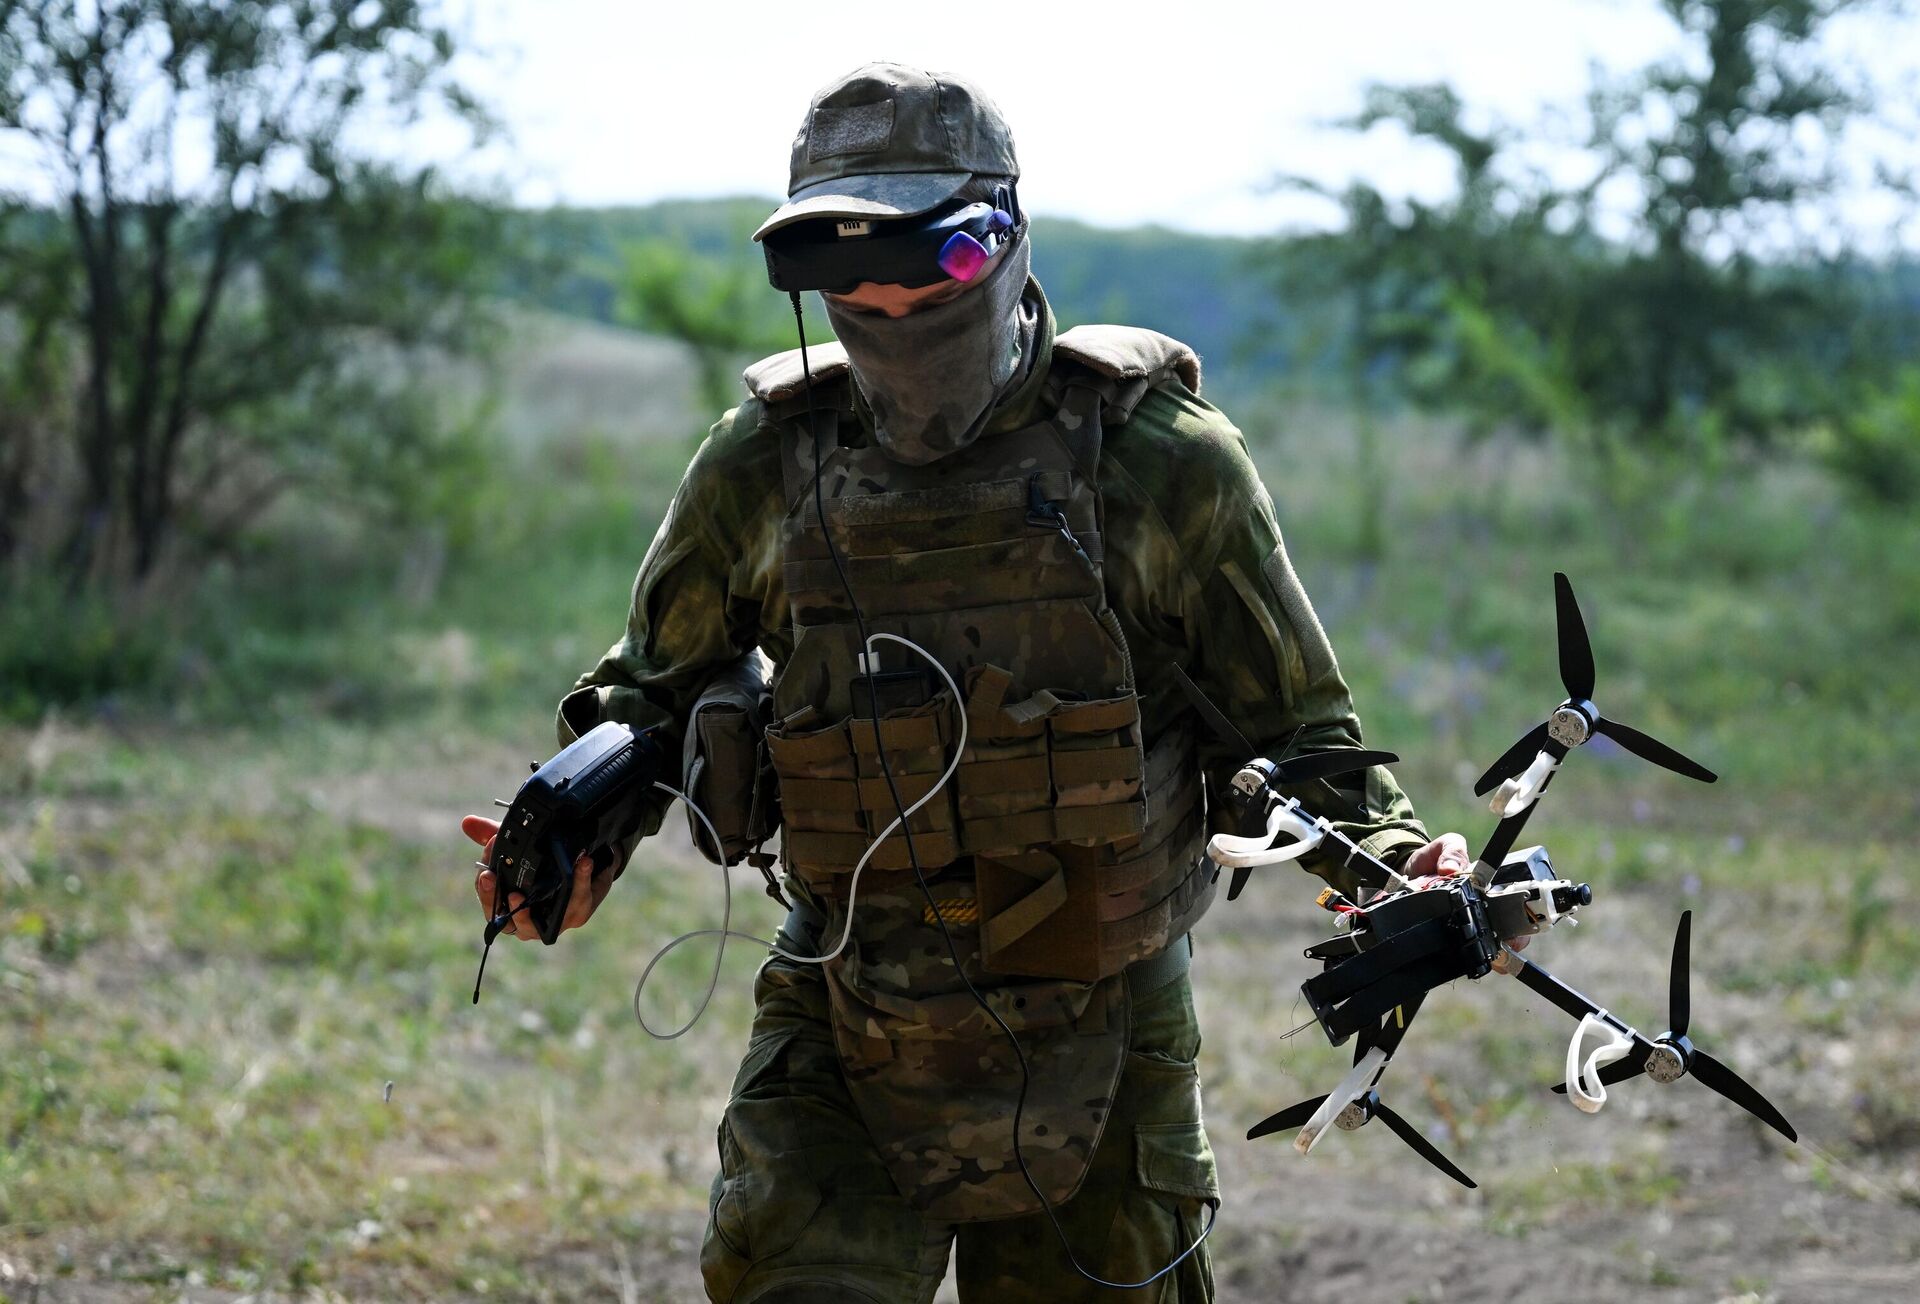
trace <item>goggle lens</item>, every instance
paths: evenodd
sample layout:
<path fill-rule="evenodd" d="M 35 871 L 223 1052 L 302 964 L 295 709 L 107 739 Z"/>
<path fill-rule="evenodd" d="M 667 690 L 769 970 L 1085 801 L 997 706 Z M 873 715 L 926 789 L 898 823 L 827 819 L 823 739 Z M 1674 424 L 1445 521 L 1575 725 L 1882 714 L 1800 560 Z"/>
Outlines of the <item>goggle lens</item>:
<path fill-rule="evenodd" d="M 989 250 L 968 233 L 961 231 L 953 234 L 944 244 L 937 258 L 938 266 L 952 279 L 969 283 L 991 257 Z"/>

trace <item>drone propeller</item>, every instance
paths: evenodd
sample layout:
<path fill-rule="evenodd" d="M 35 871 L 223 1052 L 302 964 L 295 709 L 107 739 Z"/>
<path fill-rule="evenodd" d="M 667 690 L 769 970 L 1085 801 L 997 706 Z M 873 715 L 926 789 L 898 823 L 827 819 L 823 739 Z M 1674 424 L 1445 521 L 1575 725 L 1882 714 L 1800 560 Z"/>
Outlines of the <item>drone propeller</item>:
<path fill-rule="evenodd" d="M 1328 1098 L 1323 1094 L 1280 1110 L 1257 1124 L 1247 1132 L 1247 1140 L 1254 1140 L 1277 1132 L 1294 1130 L 1304 1125 Z"/>
<path fill-rule="evenodd" d="M 1569 580 L 1563 572 L 1554 574 L 1559 665 L 1563 686 L 1571 699 L 1578 701 L 1590 699 L 1594 689 L 1596 672 L 1588 633 Z"/>
<path fill-rule="evenodd" d="M 1651 1043 L 1603 1069 L 1597 1074 L 1601 1084 L 1610 1085 L 1644 1074 L 1666 1083 L 1690 1074 L 1702 1084 L 1750 1113 L 1789 1139 L 1797 1141 L 1797 1132 L 1784 1116 L 1763 1095 L 1722 1062 L 1694 1046 L 1686 1036 L 1690 1020 L 1690 948 L 1691 910 L 1682 914 L 1675 937 L 1669 991 L 1671 1028 Z M 1565 1094 L 1565 1082 L 1553 1085 L 1554 1092 Z"/>
<path fill-rule="evenodd" d="M 1281 760 L 1275 764 L 1269 782 L 1274 785 L 1291 785 L 1363 770 L 1376 765 L 1386 765 L 1398 761 L 1398 755 L 1388 751 L 1358 749 L 1340 749 L 1328 751 L 1305 753 Z"/>
<path fill-rule="evenodd" d="M 1477 1189 L 1477 1183 L 1454 1164 L 1429 1141 L 1394 1111 L 1376 1099 L 1373 1105 L 1373 1113 L 1388 1125 L 1397 1136 L 1424 1159 L 1469 1189 Z"/>
<path fill-rule="evenodd" d="M 1474 790 L 1475 796 L 1484 796 L 1507 779 L 1522 772 L 1549 740 L 1548 725 L 1543 722 L 1527 733 L 1504 753 L 1477 781 Z"/>
<path fill-rule="evenodd" d="M 1691 1052 L 1689 1070 L 1702 1084 L 1738 1105 L 1791 1140 L 1797 1141 L 1797 1132 L 1779 1111 L 1754 1088 L 1723 1063 L 1705 1052 L 1696 1049 Z"/>
<path fill-rule="evenodd" d="M 1447 1175 L 1470 1189 L 1477 1189 L 1477 1183 L 1449 1159 L 1400 1115 L 1382 1102 L 1377 1090 L 1369 1090 L 1349 1103 L 1339 1116 L 1336 1125 L 1343 1130 L 1354 1131 L 1376 1117 L 1384 1121 L 1390 1130 L 1421 1157 Z M 1255 1125 L 1246 1135 L 1249 1140 L 1304 1126 L 1330 1097 L 1323 1095 L 1287 1107 Z"/>
<path fill-rule="evenodd" d="M 1548 721 L 1536 727 L 1506 751 L 1480 778 L 1473 791 L 1482 797 L 1526 769 L 1538 752 L 1558 747 L 1556 758 L 1600 732 L 1634 755 L 1683 776 L 1712 784 L 1718 776 L 1669 746 L 1636 729 L 1602 717 L 1591 700 L 1595 684 L 1595 666 L 1587 629 L 1568 577 L 1555 572 L 1556 618 L 1560 677 L 1568 697 Z"/>
<path fill-rule="evenodd" d="M 1690 1019 L 1690 944 L 1691 910 L 1683 911 L 1677 928 L 1670 969 L 1669 1000 L 1670 1036 L 1685 1037 Z"/>
<path fill-rule="evenodd" d="M 1685 1037 L 1690 1018 L 1690 934 L 1691 910 L 1682 915 L 1676 934 L 1670 970 L 1669 996 L 1670 1030 L 1665 1036 L 1678 1039 Z M 1600 1084 L 1610 1086 L 1643 1074 L 1652 1053 L 1636 1050 L 1624 1058 L 1602 1068 L 1597 1075 Z M 1554 1085 L 1555 1092 L 1565 1094 L 1567 1084 L 1563 1082 Z"/>
<path fill-rule="evenodd" d="M 1717 782 L 1717 775 L 1669 746 L 1634 728 L 1606 718 L 1598 718 L 1594 725 L 1595 732 L 1606 735 L 1626 750 L 1658 766 L 1705 783 Z"/>

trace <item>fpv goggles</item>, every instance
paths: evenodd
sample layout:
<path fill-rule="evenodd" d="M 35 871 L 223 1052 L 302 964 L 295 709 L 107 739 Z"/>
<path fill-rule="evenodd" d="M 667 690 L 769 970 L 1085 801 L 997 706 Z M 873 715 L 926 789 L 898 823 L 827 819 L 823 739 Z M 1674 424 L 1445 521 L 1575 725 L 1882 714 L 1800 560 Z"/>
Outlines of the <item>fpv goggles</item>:
<path fill-rule="evenodd" d="M 762 242 L 771 285 L 788 292 L 812 290 L 846 294 L 865 281 L 919 289 L 949 279 L 970 282 L 1007 239 L 1016 223 L 1016 204 L 1011 187 L 1002 187 L 992 203 L 978 202 L 940 209 L 919 217 L 899 219 L 824 218 L 797 222 L 766 235 Z"/>

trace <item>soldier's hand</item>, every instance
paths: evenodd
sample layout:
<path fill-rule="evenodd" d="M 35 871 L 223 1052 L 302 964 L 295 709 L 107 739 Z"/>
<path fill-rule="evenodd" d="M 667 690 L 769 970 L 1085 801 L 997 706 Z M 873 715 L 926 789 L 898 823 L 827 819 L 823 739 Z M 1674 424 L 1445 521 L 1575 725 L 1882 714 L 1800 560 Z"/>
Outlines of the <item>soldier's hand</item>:
<path fill-rule="evenodd" d="M 1464 835 L 1450 832 L 1441 835 L 1412 853 L 1401 867 L 1401 872 L 1416 889 L 1437 886 L 1470 868 L 1471 858 Z"/>
<path fill-rule="evenodd" d="M 607 894 L 620 866 L 618 859 L 596 875 L 590 853 L 582 853 L 574 862 L 572 891 L 560 931 L 581 927 L 590 918 Z M 523 909 L 524 895 L 509 892 L 503 908 L 516 911 L 502 932 L 522 940 L 539 940 L 539 931 Z M 485 817 L 470 815 L 462 819 L 462 831 L 482 848 L 480 860 L 490 860 L 493 841 L 499 827 L 498 821 Z M 490 921 L 496 916 L 496 877 L 490 869 L 482 868 L 476 874 L 475 889 L 486 918 Z"/>
<path fill-rule="evenodd" d="M 1455 831 L 1444 834 L 1413 852 L 1400 870 L 1416 890 L 1441 885 L 1457 875 L 1467 872 L 1471 865 L 1471 857 L 1465 837 Z M 1531 939 L 1524 935 L 1504 940 L 1515 951 L 1523 950 Z"/>

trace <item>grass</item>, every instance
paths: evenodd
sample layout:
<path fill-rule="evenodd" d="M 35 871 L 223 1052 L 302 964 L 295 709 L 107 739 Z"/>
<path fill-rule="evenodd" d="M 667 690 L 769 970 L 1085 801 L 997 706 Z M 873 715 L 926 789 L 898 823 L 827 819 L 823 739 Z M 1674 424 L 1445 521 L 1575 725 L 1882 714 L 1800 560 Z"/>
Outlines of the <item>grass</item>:
<path fill-rule="evenodd" d="M 715 917 L 712 880 L 672 837 L 648 846 L 598 920 L 550 954 L 512 947 L 494 956 L 481 1006 L 469 1004 L 478 921 L 455 817 L 505 790 L 551 739 L 551 703 L 618 633 L 633 572 L 687 451 L 682 444 L 585 437 L 505 455 L 501 525 L 450 551 L 436 584 L 398 583 L 406 540 L 320 523 L 294 549 L 267 533 L 249 567 L 211 573 L 161 637 L 115 670 L 113 709 L 6 701 L 0 761 L 0 1263 L 39 1280 L 396 1298 L 577 1298 L 643 1287 L 680 1298 L 705 1205 L 711 1138 L 747 1018 L 753 947 L 730 952 L 712 1021 L 670 1048 L 643 1041 L 628 1024 L 630 984 L 656 941 Z M 1578 470 L 1525 447 L 1465 447 L 1423 422 L 1396 426 L 1388 557 L 1355 556 L 1345 428 L 1338 414 L 1306 412 L 1251 433 L 1296 559 L 1339 648 L 1373 742 L 1402 752 L 1401 774 L 1431 826 L 1484 832 L 1491 820 L 1465 793 L 1477 769 L 1556 701 L 1550 571 L 1573 574 L 1595 638 L 1602 705 L 1722 771 L 1720 787 L 1699 789 L 1596 746 L 1571 763 L 1539 828 L 1563 870 L 1596 884 L 1590 923 L 1553 952 L 1564 977 L 1616 993 L 1629 1017 L 1662 1027 L 1666 952 L 1679 908 L 1696 908 L 1696 1022 L 1811 1118 L 1822 1153 L 1778 1162 L 1861 1207 L 1911 1199 L 1920 1083 L 1908 1049 L 1920 1031 L 1920 919 L 1911 867 L 1920 722 L 1920 522 L 1852 508 L 1818 480 L 1783 471 L 1621 503 L 1581 496 Z M 1401 1105 L 1498 1168 L 1469 1225 L 1525 1239 L 1593 1219 L 1632 1219 L 1708 1198 L 1688 1161 L 1671 1159 L 1673 1097 L 1631 1105 L 1646 1126 L 1572 1130 L 1562 1105 L 1541 1095 L 1565 1037 L 1510 986 L 1435 997 Z M 1336 1072 L 1347 1056 L 1310 1034 L 1282 1044 L 1300 943 L 1316 929 L 1299 895 L 1258 889 L 1205 924 L 1208 1100 L 1221 1138 Z M 89 624 L 73 635 L 69 698 L 95 700 L 115 645 Z M 660 1019 L 679 1022 L 712 954 L 690 945 L 663 967 Z M 1402 1174 L 1383 1141 L 1328 1161 Z M 751 927 L 771 927 L 772 907 L 743 879 L 735 906 Z M 1641 1285 L 1682 1285 L 1666 1248 L 1637 1267 Z M 30 636 L 8 616 L 11 667 Z"/>
<path fill-rule="evenodd" d="M 11 883 L 0 919 L 0 980 L 10 992 L 0 1030 L 9 1051 L 0 1067 L 0 1223 L 6 1239 L 50 1267 L 72 1262 L 122 1282 L 185 1279 L 241 1291 L 375 1278 L 423 1299 L 485 1278 L 495 1290 L 522 1291 L 527 1248 L 619 1232 L 648 1209 L 697 1201 L 705 1163 L 684 1156 L 669 1169 L 603 1143 L 625 1115 L 713 1099 L 726 1089 L 721 1067 L 637 1048 L 620 1025 L 634 958 L 623 936 L 652 937 L 713 907 L 675 867 L 635 866 L 666 889 L 616 899 L 617 924 L 568 936 L 560 957 L 497 954 L 481 1006 L 469 1005 L 478 919 L 449 840 L 425 842 L 297 803 L 241 811 L 216 803 L 115 813 L 111 836 L 78 831 L 58 815 L 72 798 L 44 798 L 27 843 L 23 882 Z M 739 1027 L 749 960 L 731 963 L 719 1019 Z M 667 973 L 662 988 L 693 989 L 691 963 Z M 487 1226 L 512 1233 L 490 1250 Z"/>

